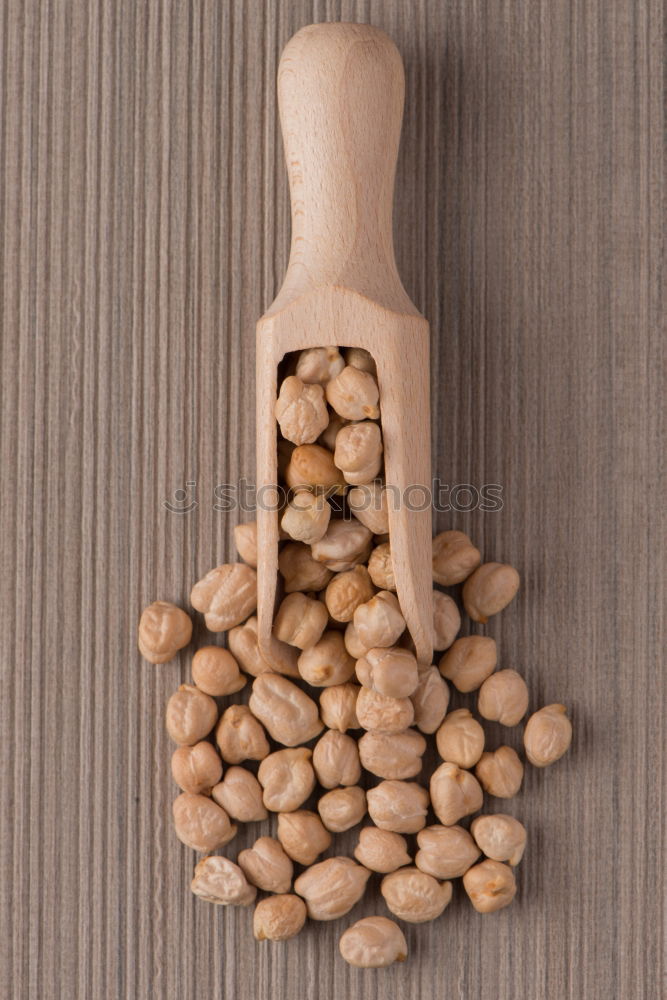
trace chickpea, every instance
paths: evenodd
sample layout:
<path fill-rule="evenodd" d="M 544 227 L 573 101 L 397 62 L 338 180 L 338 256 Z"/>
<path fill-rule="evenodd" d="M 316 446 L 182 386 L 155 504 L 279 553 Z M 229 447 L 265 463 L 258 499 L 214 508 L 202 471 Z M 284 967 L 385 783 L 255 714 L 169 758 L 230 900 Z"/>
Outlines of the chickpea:
<path fill-rule="evenodd" d="M 368 571 L 374 585 L 382 590 L 396 592 L 396 584 L 393 569 L 390 547 L 390 543 L 386 542 L 377 546 L 372 552 L 368 564 Z"/>
<path fill-rule="evenodd" d="M 506 726 L 515 726 L 522 719 L 528 709 L 528 691 L 525 681 L 516 671 L 509 669 L 504 669 L 493 674 L 484 681 L 479 691 L 477 705 L 478 712 L 483 718 L 493 721 L 497 721 Z"/>
<path fill-rule="evenodd" d="M 283 380 L 275 406 L 275 414 L 283 437 L 298 446 L 314 443 L 328 424 L 328 413 L 325 401 L 323 388 L 317 384 L 306 384 L 298 376 L 292 375 Z"/>
<path fill-rule="evenodd" d="M 296 368 L 296 375 L 305 383 L 311 384 L 316 383 L 323 386 L 340 373 L 346 365 L 337 347 L 333 346 L 306 349 L 300 352 Z"/>
<path fill-rule="evenodd" d="M 480 784 L 472 774 L 450 762 L 444 762 L 433 772 L 430 782 L 430 796 L 434 812 L 443 825 L 452 826 L 465 816 L 478 811 L 483 804 L 483 793 Z"/>
<path fill-rule="evenodd" d="M 256 906 L 253 917 L 253 933 L 256 940 L 284 941 L 295 937 L 303 927 L 307 916 L 306 905 L 300 897 L 292 894 L 276 894 L 262 900 Z"/>
<path fill-rule="evenodd" d="M 225 845 L 236 835 L 237 827 L 231 824 L 227 813 L 210 798 L 203 795 L 183 792 L 173 801 L 173 816 L 175 832 L 180 841 L 197 852 L 207 853 Z"/>
<path fill-rule="evenodd" d="M 329 423 L 317 442 L 332 452 L 335 450 L 335 443 L 337 435 L 341 428 L 347 425 L 349 421 L 345 420 L 336 414 L 332 414 L 329 419 Z"/>
<path fill-rule="evenodd" d="M 513 866 L 517 865 L 523 856 L 527 837 L 526 830 L 522 823 L 510 816 L 503 814 L 478 816 L 471 824 L 471 833 L 482 852 L 492 860 L 506 862 Z"/>
<path fill-rule="evenodd" d="M 379 393 L 375 377 L 370 373 L 348 365 L 334 378 L 326 385 L 326 397 L 329 404 L 336 413 L 346 419 L 356 421 L 367 419 L 377 419 L 380 414 L 378 405 Z"/>
<path fill-rule="evenodd" d="M 328 621 L 327 611 L 325 606 L 319 601 L 311 598 L 300 592 L 295 592 L 287 595 L 281 604 L 274 621 L 273 633 L 278 639 L 302 650 L 311 648 L 319 641 Z"/>
<path fill-rule="evenodd" d="M 204 614 L 207 628 L 213 632 L 226 631 L 240 624 L 254 612 L 257 606 L 257 575 L 255 570 L 241 562 L 219 566 L 208 573 L 192 588 L 190 599 L 193 607 Z"/>
<path fill-rule="evenodd" d="M 184 611 L 171 603 L 163 601 L 155 601 L 142 612 L 138 630 L 138 647 L 143 657 L 150 662 L 156 664 L 166 662 L 174 657 L 178 651 L 189 643 L 192 635 L 192 621 Z"/>
<path fill-rule="evenodd" d="M 464 532 L 449 530 L 435 536 L 432 545 L 432 554 L 433 577 L 434 582 L 443 586 L 450 586 L 463 582 L 481 563 L 481 554 Z"/>
<path fill-rule="evenodd" d="M 445 716 L 449 702 L 449 688 L 436 667 L 431 666 L 419 674 L 418 686 L 410 697 L 413 705 L 414 715 L 414 723 L 422 733 L 431 734 L 437 730 Z"/>
<path fill-rule="evenodd" d="M 435 825 L 424 828 L 417 834 L 418 850 L 415 860 L 416 866 L 422 871 L 438 879 L 449 879 L 462 876 L 478 859 L 480 851 L 468 831 L 457 825 L 450 826 Z"/>
<path fill-rule="evenodd" d="M 537 767 L 545 767 L 560 759 L 569 749 L 572 738 L 572 725 L 566 714 L 566 709 L 564 705 L 556 703 L 546 706 L 530 716 L 524 731 L 524 745 L 527 757 L 531 764 Z"/>
<path fill-rule="evenodd" d="M 410 697 L 417 688 L 419 681 L 417 662 L 413 654 L 407 650 L 397 647 L 375 648 L 369 650 L 364 658 L 358 660 L 356 666 L 356 674 L 362 685 L 389 697 L 400 699 Z"/>
<path fill-rule="evenodd" d="M 279 480 L 285 480 L 288 466 L 296 446 L 292 443 L 284 439 L 279 437 L 277 444 L 277 461 Z"/>
<path fill-rule="evenodd" d="M 315 493 L 309 490 L 297 490 L 292 497 L 282 517 L 281 524 L 283 531 L 291 538 L 307 545 L 311 545 L 322 538 L 326 532 L 329 524 L 331 513 L 331 507 L 322 493 Z"/>
<path fill-rule="evenodd" d="M 234 529 L 234 535 L 236 548 L 243 561 L 253 568 L 257 569 L 257 521 L 236 525 Z"/>
<path fill-rule="evenodd" d="M 336 621 L 345 622 L 351 621 L 355 610 L 360 605 L 371 599 L 375 592 L 367 569 L 363 566 L 357 565 L 353 569 L 335 575 L 328 585 L 325 592 L 325 602 L 329 613 Z"/>
<path fill-rule="evenodd" d="M 429 796 L 427 790 L 416 783 L 397 780 L 385 780 L 367 791 L 368 812 L 375 825 L 384 830 L 399 833 L 415 833 L 424 827 L 429 803 Z"/>
<path fill-rule="evenodd" d="M 381 591 L 369 601 L 361 605 L 355 610 L 353 618 L 355 629 L 360 641 L 369 649 L 376 647 L 387 647 L 395 645 L 405 628 L 405 622 L 395 595 L 387 591 Z"/>
<path fill-rule="evenodd" d="M 347 492 L 347 503 L 355 517 L 375 535 L 382 535 L 389 532 L 389 521 L 387 497 L 387 488 L 381 483 L 377 481 L 366 484 L 355 486 Z M 388 586 L 382 589 L 393 589 Z"/>
<path fill-rule="evenodd" d="M 468 693 L 479 688 L 483 681 L 494 672 L 497 662 L 497 650 L 495 640 L 487 636 L 471 635 L 456 640 L 440 661 L 439 668 L 442 675 L 453 683 L 459 692 Z"/>
<path fill-rule="evenodd" d="M 241 851 L 238 856 L 237 862 L 251 884 L 264 891 L 283 894 L 290 891 L 293 874 L 293 864 L 278 841 L 268 836 L 264 836 L 257 839 L 252 848 Z"/>
<path fill-rule="evenodd" d="M 434 878 L 414 867 L 408 867 L 389 874 L 384 877 L 381 884 L 381 892 L 390 911 L 400 919 L 410 923 L 421 923 L 433 920 L 440 916 L 451 900 L 452 894 L 452 882 L 446 882 L 441 884 Z"/>
<path fill-rule="evenodd" d="M 204 740 L 192 746 L 181 746 L 172 754 L 171 765 L 173 779 L 182 790 L 194 794 L 207 793 L 220 779 L 222 775 L 222 763 L 218 754 L 213 746 Z"/>
<path fill-rule="evenodd" d="M 302 543 L 294 542 L 285 545 L 280 552 L 278 558 L 279 570 L 285 581 L 285 593 L 300 591 L 319 591 L 325 588 L 334 574 L 327 567 L 313 559 L 309 548 Z"/>
<path fill-rule="evenodd" d="M 483 728 L 480 723 L 475 720 L 468 709 L 459 709 L 448 714 L 436 734 L 436 740 L 438 751 L 443 760 L 451 762 L 465 769 L 473 767 L 481 757 L 484 748 L 485 736 Z"/>
<path fill-rule="evenodd" d="M 287 747 L 293 747 L 311 740 L 321 732 L 323 727 L 319 717 L 317 704 L 301 689 L 281 675 L 267 673 L 260 676 L 254 680 L 249 701 L 249 709 L 263 724 L 273 739 Z"/>
<path fill-rule="evenodd" d="M 344 932 L 340 939 L 339 948 L 342 956 L 347 963 L 355 967 L 366 968 L 381 968 L 389 966 L 396 961 L 403 962 L 407 956 L 407 943 L 401 930 L 394 922 L 387 918 L 379 916 L 372 916 L 359 920 Z"/>
<path fill-rule="evenodd" d="M 241 673 L 237 662 L 232 654 L 227 650 L 221 647 L 209 645 L 201 648 L 194 655 L 192 661 L 192 676 L 197 687 L 206 694 L 215 697 L 229 695 L 237 692 L 245 686 L 247 680 Z"/>
<path fill-rule="evenodd" d="M 396 699 L 381 694 L 371 689 L 362 687 L 358 693 L 356 709 L 358 721 L 362 728 L 383 733 L 400 733 L 406 729 L 412 724 L 414 717 L 414 710 L 410 699 Z"/>
<path fill-rule="evenodd" d="M 355 628 L 353 622 L 349 622 L 345 630 L 344 637 L 344 644 L 349 654 L 356 660 L 362 658 L 368 650 L 366 646 L 361 643 Z"/>
<path fill-rule="evenodd" d="M 523 765 L 515 751 L 507 746 L 502 746 L 495 751 L 483 753 L 475 769 L 475 774 L 486 792 L 493 796 L 501 798 L 510 798 L 517 794 L 521 786 L 523 775 Z"/>
<path fill-rule="evenodd" d="M 354 660 L 346 650 L 343 637 L 340 632 L 331 630 L 325 632 L 320 640 L 311 648 L 302 652 L 298 659 L 298 666 L 300 675 L 305 681 L 313 686 L 322 687 L 338 686 L 350 680 L 354 673 Z"/>
<path fill-rule="evenodd" d="M 508 565 L 493 562 L 481 565 L 465 582 L 462 594 L 465 610 L 474 621 L 486 623 L 488 618 L 502 610 L 512 601 L 520 586 L 520 577 L 516 569 Z"/>
<path fill-rule="evenodd" d="M 230 651 L 244 672 L 256 677 L 265 672 L 271 672 L 271 666 L 263 657 L 259 650 L 257 628 L 258 630 L 258 621 L 256 616 L 252 616 L 242 625 L 237 626 L 229 631 L 227 638 Z"/>
<path fill-rule="evenodd" d="M 513 872 L 508 866 L 496 861 L 487 859 L 470 868 L 463 876 L 463 884 L 475 910 L 481 913 L 491 913 L 503 908 L 511 903 L 516 893 L 516 884 Z"/>
<path fill-rule="evenodd" d="M 255 899 L 257 890 L 247 882 L 246 878 L 239 866 L 224 857 L 218 856 L 209 856 L 199 861 L 194 870 L 194 876 L 191 887 L 193 893 L 206 901 L 221 905 L 237 905 L 246 906 L 251 904 Z"/>
<path fill-rule="evenodd" d="M 359 686 L 352 683 L 343 683 L 326 688 L 321 691 L 319 702 L 321 719 L 326 727 L 343 733 L 350 729 L 356 729 L 360 728 L 356 713 L 356 703 L 359 690 Z"/>
<path fill-rule="evenodd" d="M 221 717 L 216 730 L 216 740 L 222 757 L 225 762 L 232 764 L 238 764 L 245 760 L 263 760 L 269 753 L 269 746 L 263 727 L 246 705 L 232 705 L 227 708 Z"/>
<path fill-rule="evenodd" d="M 277 836 L 288 856 L 298 863 L 305 866 L 312 865 L 318 856 L 330 847 L 332 840 L 331 834 L 325 827 L 317 814 L 307 810 L 297 810 L 278 814 Z"/>
<path fill-rule="evenodd" d="M 434 611 L 433 616 L 433 648 L 437 651 L 449 648 L 454 641 L 461 627 L 461 617 L 455 601 L 450 597 L 438 591 L 434 591 L 433 596 Z"/>
<path fill-rule="evenodd" d="M 345 361 L 345 365 L 354 367 L 370 373 L 376 377 L 376 365 L 371 353 L 362 348 L 353 347 L 346 349 L 344 355 Z"/>
<path fill-rule="evenodd" d="M 327 829 L 333 832 L 343 832 L 360 823 L 366 813 L 366 794 L 363 789 L 358 786 L 351 786 L 343 788 L 336 788 L 322 796 L 318 803 L 318 809 L 322 822 Z"/>
<path fill-rule="evenodd" d="M 348 424 L 341 429 L 336 437 L 334 457 L 335 464 L 343 473 L 345 481 L 353 485 L 361 485 L 371 483 L 378 475 L 382 467 L 383 448 L 381 431 L 378 425 L 371 421 L 361 421 Z"/>
<path fill-rule="evenodd" d="M 171 739 L 179 745 L 192 746 L 205 738 L 211 731 L 218 717 L 218 710 L 215 701 L 196 687 L 191 685 L 181 685 L 168 701 L 166 712 L 166 728 Z"/>
<path fill-rule="evenodd" d="M 335 572 L 342 572 L 353 569 L 356 564 L 366 561 L 370 549 L 371 533 L 367 528 L 355 519 L 349 521 L 343 520 L 331 521 L 325 535 L 310 547 L 313 559 L 320 563 L 324 563 L 329 569 Z"/>
<path fill-rule="evenodd" d="M 358 747 L 361 763 L 364 769 L 377 776 L 385 779 L 400 780 L 414 777 L 420 773 L 422 766 L 422 757 L 426 749 L 426 742 L 423 737 L 412 728 L 395 734 L 368 732 L 359 740 Z"/>
<path fill-rule="evenodd" d="M 341 785 L 348 786 L 357 784 L 361 776 L 361 767 L 359 759 L 359 753 L 356 741 L 349 736 L 334 730 L 327 730 L 320 739 L 313 750 L 313 765 L 318 781 L 324 788 L 331 789 Z"/>
<path fill-rule="evenodd" d="M 224 779 L 215 785 L 212 789 L 212 797 L 233 819 L 245 823 L 263 821 L 269 816 L 263 805 L 262 796 L 262 789 L 255 775 L 245 768 L 238 766 L 232 766 L 227 769 Z"/>
<path fill-rule="evenodd" d="M 348 913 L 363 895 L 370 872 L 347 857 L 333 857 L 309 867 L 294 881 L 294 891 L 305 899 L 309 918 L 317 920 L 334 920 Z"/>
<path fill-rule="evenodd" d="M 316 444 L 305 444 L 296 447 L 292 453 L 285 472 L 285 481 L 291 489 L 306 489 L 342 492 L 345 486 L 345 481 L 340 470 L 335 466 L 333 454 L 328 449 Z"/>
<path fill-rule="evenodd" d="M 354 856 L 364 866 L 372 871 L 387 874 L 405 865 L 410 864 L 411 859 L 407 849 L 407 842 L 402 835 L 372 826 L 363 828 L 360 832 L 358 843 L 354 851 Z"/>
<path fill-rule="evenodd" d="M 264 790 L 263 799 L 266 808 L 274 812 L 288 812 L 299 808 L 315 788 L 315 774 L 311 763 L 312 751 L 304 747 L 293 749 L 284 749 L 270 754 L 259 764 L 258 779 Z"/>

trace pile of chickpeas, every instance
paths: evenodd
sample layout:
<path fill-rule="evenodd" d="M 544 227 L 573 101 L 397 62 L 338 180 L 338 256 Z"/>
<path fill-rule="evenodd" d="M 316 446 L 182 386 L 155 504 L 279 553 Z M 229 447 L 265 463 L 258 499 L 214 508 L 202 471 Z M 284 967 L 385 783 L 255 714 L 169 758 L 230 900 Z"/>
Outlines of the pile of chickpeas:
<path fill-rule="evenodd" d="M 304 351 L 286 360 L 275 412 L 280 430 L 278 453 L 281 482 L 289 491 L 280 519 L 279 567 L 283 593 L 272 631 L 293 655 L 283 658 L 283 673 L 275 673 L 259 652 L 257 634 L 257 525 L 238 525 L 234 534 L 242 562 L 218 566 L 192 587 L 191 603 L 212 633 L 227 632 L 227 646 L 208 644 L 192 655 L 192 684 L 184 684 L 168 699 L 166 728 L 175 745 L 171 774 L 181 790 L 172 807 L 177 838 L 203 857 L 195 864 L 192 892 L 213 904 L 254 907 L 253 930 L 257 940 L 283 941 L 297 935 L 307 920 L 333 920 L 348 914 L 364 894 L 372 872 L 381 874 L 380 892 L 387 910 L 400 921 L 419 923 L 439 918 L 452 898 L 452 880 L 459 877 L 474 909 L 486 915 L 507 906 L 516 894 L 515 868 L 525 851 L 527 832 L 519 820 L 506 813 L 481 813 L 485 795 L 510 800 L 521 788 L 525 763 L 510 745 L 487 748 L 483 719 L 516 727 L 528 713 L 529 695 L 525 680 L 514 669 L 497 669 L 497 642 L 481 633 L 458 637 L 462 616 L 455 598 L 436 588 L 433 593 L 433 647 L 441 656 L 436 666 L 418 664 L 396 594 L 384 483 L 380 399 L 373 360 L 364 350 L 329 347 Z M 519 590 L 519 573 L 508 564 L 486 562 L 466 534 L 450 529 L 433 538 L 432 577 L 437 587 L 461 587 L 460 598 L 467 617 L 481 625 L 508 605 Z M 407 958 L 407 943 L 398 922 L 380 914 L 357 921 L 340 936 L 341 957 L 354 966 L 382 967 Z M 192 619 L 169 602 L 155 602 L 144 611 L 139 626 L 139 651 L 152 663 L 165 663 L 191 642 Z M 529 715 L 522 734 L 526 761 L 539 768 L 555 763 L 569 748 L 573 732 L 563 704 L 551 704 Z M 277 813 L 276 836 L 262 836 L 233 860 L 218 852 L 234 839 L 239 823 L 262 822 Z M 334 835 L 362 824 L 353 858 L 336 855 L 317 860 L 332 849 Z M 451 684 L 462 694 L 476 693 L 477 718 L 467 707 L 448 711 Z M 428 738 L 433 735 L 442 764 L 419 781 Z M 253 677 L 248 701 L 228 703 L 245 688 Z"/>

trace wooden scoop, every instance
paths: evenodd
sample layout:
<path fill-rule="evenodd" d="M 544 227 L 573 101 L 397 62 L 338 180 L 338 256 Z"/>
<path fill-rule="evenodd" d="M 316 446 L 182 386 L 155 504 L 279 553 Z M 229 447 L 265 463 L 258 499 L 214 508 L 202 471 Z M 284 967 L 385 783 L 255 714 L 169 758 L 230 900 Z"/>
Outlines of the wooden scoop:
<path fill-rule="evenodd" d="M 432 663 L 432 594 L 429 326 L 406 294 L 397 271 L 392 238 L 392 198 L 404 100 L 404 74 L 400 54 L 388 35 L 370 24 L 323 23 L 302 28 L 285 47 L 278 69 L 278 95 L 291 197 L 292 231 L 290 260 L 283 286 L 257 328 L 258 640 L 261 653 L 275 670 L 294 674 L 297 651 L 272 637 L 278 569 L 278 513 L 268 508 L 277 484 L 277 426 L 274 411 L 277 394 L 277 367 L 287 352 L 330 345 L 366 348 L 377 362 L 386 481 L 402 499 L 395 509 L 389 504 L 390 543 L 399 602 L 421 664 Z"/>

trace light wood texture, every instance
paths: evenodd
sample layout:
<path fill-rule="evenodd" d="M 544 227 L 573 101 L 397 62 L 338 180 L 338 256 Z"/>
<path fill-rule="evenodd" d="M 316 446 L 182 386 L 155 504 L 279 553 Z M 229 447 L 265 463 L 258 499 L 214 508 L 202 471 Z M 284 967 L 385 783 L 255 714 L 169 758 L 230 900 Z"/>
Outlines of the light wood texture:
<path fill-rule="evenodd" d="M 654 1000 L 664 994 L 665 669 L 664 664 L 664 17 L 659 0 L 415 0 L 190 0 L 7 0 L 0 12 L 1 493 L 2 731 L 0 995 L 17 1000 L 174 1000 L 386 999 L 529 1000 Z M 382 974 L 350 971 L 334 954 L 343 922 L 309 926 L 300 939 L 275 948 L 254 945 L 248 912 L 222 912 L 191 898 L 192 858 L 170 830 L 170 747 L 161 719 L 168 695 L 188 674 L 188 655 L 158 668 L 142 663 L 134 645 L 139 611 L 154 597 L 186 602 L 191 584 L 210 567 L 233 556 L 232 525 L 252 515 L 215 509 L 215 485 L 252 477 L 254 466 L 254 325 L 278 290 L 288 260 L 289 202 L 275 98 L 278 54 L 301 25 L 328 19 L 371 21 L 394 37 L 405 63 L 407 98 L 397 175 L 394 226 L 398 266 L 408 292 L 431 325 L 432 470 L 447 484 L 503 484 L 503 511 L 440 512 L 434 524 L 468 530 L 487 556 L 515 563 L 525 580 L 515 605 L 486 628 L 500 644 L 502 662 L 526 675 L 533 705 L 562 699 L 575 719 L 573 751 L 546 773 L 528 770 L 525 787 L 510 809 L 526 823 L 530 838 L 513 907 L 488 919 L 472 913 L 460 893 L 436 924 L 407 928 L 410 961 Z M 199 503 L 188 515 L 164 509 L 180 487 Z M 378 910 L 376 881 L 351 918 Z"/>
<path fill-rule="evenodd" d="M 432 662 L 431 508 L 429 502 L 431 477 L 429 383 L 429 330 L 403 288 L 396 266 L 392 230 L 394 180 L 404 101 L 404 69 L 396 46 L 386 34 L 369 24 L 316 24 L 301 29 L 287 44 L 278 68 L 279 105 L 290 186 L 292 229 L 290 257 L 285 279 L 277 297 L 257 327 L 257 486 L 266 497 L 277 482 L 277 429 L 274 415 L 278 365 L 287 352 L 326 344 L 366 348 L 376 361 L 380 397 L 386 484 L 399 495 L 399 503 L 389 503 L 390 535 L 398 598 L 420 662 Z M 289 673 L 293 658 L 271 634 L 278 567 L 278 512 L 266 504 L 258 506 L 258 636 L 261 651 L 276 669 Z"/>

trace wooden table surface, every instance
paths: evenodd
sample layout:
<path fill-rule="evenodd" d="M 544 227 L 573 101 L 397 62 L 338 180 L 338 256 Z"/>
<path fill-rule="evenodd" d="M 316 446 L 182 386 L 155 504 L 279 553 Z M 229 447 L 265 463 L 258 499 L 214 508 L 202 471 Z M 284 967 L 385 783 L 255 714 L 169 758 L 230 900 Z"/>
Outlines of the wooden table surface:
<path fill-rule="evenodd" d="M 163 0 L 7 0 L 0 18 L 2 98 L 2 349 L 2 754 L 0 983 L 3 997 L 80 1000 L 135 998 L 266 1000 L 456 997 L 467 1000 L 656 1000 L 661 994 L 665 786 L 663 301 L 663 26 L 660 0 L 358 0 Z M 503 510 L 441 511 L 435 524 L 469 530 L 488 558 L 512 561 L 524 576 L 520 598 L 487 629 L 498 640 L 502 662 L 527 676 L 533 706 L 562 699 L 574 718 L 575 740 L 569 757 L 547 772 L 528 771 L 522 793 L 508 807 L 530 830 L 516 904 L 492 918 L 475 915 L 458 889 L 450 909 L 434 924 L 407 927 L 410 960 L 384 973 L 352 971 L 335 954 L 344 921 L 312 925 L 290 944 L 256 946 L 248 914 L 197 902 L 188 889 L 193 857 L 171 832 L 170 746 L 161 721 L 167 696 L 188 674 L 188 656 L 156 669 L 139 660 L 134 635 L 141 608 L 156 597 L 184 602 L 197 575 L 232 556 L 232 527 L 251 515 L 216 509 L 215 486 L 254 478 L 254 322 L 272 298 L 287 261 L 289 213 L 274 91 L 279 50 L 296 29 L 311 20 L 368 20 L 391 32 L 407 64 L 407 109 L 398 175 L 395 226 L 398 260 L 407 288 L 431 324 L 434 473 L 446 484 L 501 485 Z M 379 906 L 375 887 L 354 917 Z"/>

